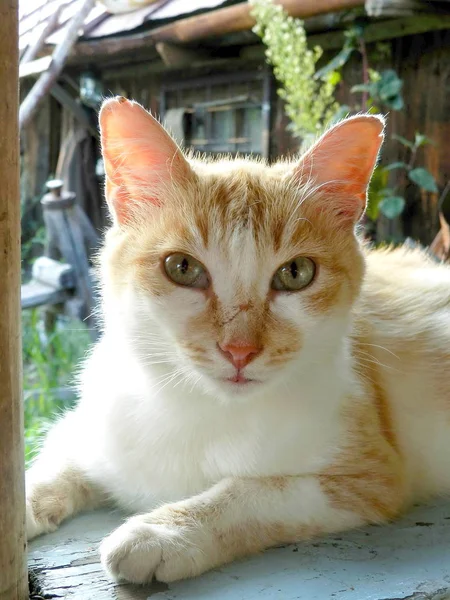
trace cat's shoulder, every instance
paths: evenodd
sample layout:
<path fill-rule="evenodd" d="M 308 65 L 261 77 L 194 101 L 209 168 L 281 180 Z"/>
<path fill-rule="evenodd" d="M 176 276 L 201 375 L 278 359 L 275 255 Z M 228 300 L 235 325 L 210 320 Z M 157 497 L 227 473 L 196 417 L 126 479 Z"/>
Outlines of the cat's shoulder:
<path fill-rule="evenodd" d="M 367 246 L 363 249 L 368 268 L 373 271 L 381 270 L 385 271 L 386 267 L 396 269 L 401 272 L 422 269 L 438 269 L 444 275 L 445 272 L 450 272 L 450 267 L 440 261 L 432 255 L 430 251 L 418 245 L 411 243 L 404 243 L 403 245 L 397 246 L 384 246 L 377 248 Z"/>
<path fill-rule="evenodd" d="M 440 310 L 450 311 L 450 266 L 437 260 L 426 250 L 419 247 L 411 247 L 407 244 L 397 247 L 365 248 L 366 269 L 358 311 L 360 313 L 376 311 L 381 312 L 390 318 L 411 319 L 418 318 L 435 313 Z"/>

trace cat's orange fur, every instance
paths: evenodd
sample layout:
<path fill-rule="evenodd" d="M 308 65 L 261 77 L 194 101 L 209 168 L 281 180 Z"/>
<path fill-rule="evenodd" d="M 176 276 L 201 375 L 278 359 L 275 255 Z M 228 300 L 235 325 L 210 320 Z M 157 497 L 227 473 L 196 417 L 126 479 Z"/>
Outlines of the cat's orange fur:
<path fill-rule="evenodd" d="M 346 120 L 326 133 L 299 162 L 268 165 L 250 160 L 188 161 L 160 126 L 138 105 L 118 98 L 106 101 L 100 117 L 107 178 L 107 197 L 114 220 L 101 257 L 106 335 L 85 369 L 80 405 L 55 427 L 28 479 L 28 525 L 30 537 L 49 529 L 84 506 L 99 504 L 106 493 L 122 506 L 147 513 L 131 518 L 102 543 L 102 561 L 112 576 L 139 582 L 155 577 L 164 581 L 190 576 L 270 546 L 393 518 L 415 500 L 450 491 L 450 270 L 417 251 L 364 249 L 353 229 L 364 208 L 367 188 L 382 138 L 383 120 L 365 115 Z M 164 258 L 176 251 L 201 261 L 210 272 L 211 286 L 196 290 L 177 287 L 164 273 Z M 279 266 L 297 256 L 310 257 L 316 264 L 316 276 L 311 286 L 289 295 L 270 288 L 271 277 Z M 247 389 L 228 382 L 233 369 L 219 349 L 232 344 L 258 349 L 244 373 L 259 383 Z M 185 380 L 175 379 L 180 366 Z"/>

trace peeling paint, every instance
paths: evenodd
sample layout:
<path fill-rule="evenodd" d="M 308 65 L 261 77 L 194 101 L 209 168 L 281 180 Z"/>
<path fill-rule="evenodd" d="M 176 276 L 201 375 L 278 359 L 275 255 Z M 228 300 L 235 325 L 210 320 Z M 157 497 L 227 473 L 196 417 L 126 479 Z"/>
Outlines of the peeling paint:
<path fill-rule="evenodd" d="M 443 589 L 437 590 L 434 592 L 428 593 L 418 592 L 414 592 L 413 594 L 399 598 L 384 598 L 379 600 L 450 600 L 450 588 Z"/>
<path fill-rule="evenodd" d="M 450 600 L 450 523 L 448 505 L 418 508 L 396 523 L 384 526 L 374 526 L 314 541 L 276 548 L 265 553 L 221 568 L 194 579 L 168 584 L 155 582 L 148 586 L 119 585 L 107 579 L 99 562 L 98 545 L 102 538 L 122 522 L 121 514 L 101 512 L 82 516 L 66 524 L 58 531 L 30 542 L 29 563 L 39 579 L 44 597 L 72 600 L 360 600 Z"/>

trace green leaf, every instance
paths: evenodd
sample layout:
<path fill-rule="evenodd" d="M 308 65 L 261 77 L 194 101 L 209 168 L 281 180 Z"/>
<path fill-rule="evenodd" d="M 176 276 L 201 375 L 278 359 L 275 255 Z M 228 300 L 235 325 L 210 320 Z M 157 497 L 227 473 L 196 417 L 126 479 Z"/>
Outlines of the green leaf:
<path fill-rule="evenodd" d="M 397 217 L 403 212 L 405 205 L 405 201 L 403 197 L 397 196 L 390 196 L 383 199 L 379 204 L 379 209 L 383 215 L 390 219 L 393 219 Z"/>
<path fill-rule="evenodd" d="M 403 162 L 393 162 L 384 167 L 387 171 L 395 170 L 396 169 L 403 168 L 407 169 L 408 167 L 409 166 L 405 163 Z"/>
<path fill-rule="evenodd" d="M 373 104 L 369 106 L 368 113 L 371 114 L 380 114 L 381 111 L 380 110 L 376 105 Z"/>
<path fill-rule="evenodd" d="M 370 184 L 368 196 L 368 202 L 366 210 L 366 214 L 371 220 L 375 221 L 379 213 L 379 204 L 383 199 L 386 192 L 388 179 L 388 173 L 386 169 L 380 165 L 375 168 Z"/>
<path fill-rule="evenodd" d="M 354 86 L 350 89 L 351 94 L 352 93 L 363 92 L 371 92 L 372 86 L 372 84 L 358 84 Z"/>
<path fill-rule="evenodd" d="M 335 87 L 337 84 L 341 82 L 342 78 L 341 73 L 338 71 L 331 71 L 328 75 L 326 79 L 328 83 Z"/>
<path fill-rule="evenodd" d="M 429 138 L 425 135 L 416 132 L 415 137 L 415 146 L 418 147 L 428 144 L 436 144 L 433 140 Z"/>
<path fill-rule="evenodd" d="M 380 80 L 377 83 L 379 87 L 379 95 L 381 100 L 385 101 L 399 94 L 401 90 L 404 82 L 400 79 L 395 71 L 391 69 L 382 72 Z"/>
<path fill-rule="evenodd" d="M 344 36 L 347 40 L 351 41 L 356 44 L 362 36 L 363 36 L 366 24 L 362 21 L 358 23 L 355 23 L 344 32 Z"/>
<path fill-rule="evenodd" d="M 387 107 L 397 111 L 402 110 L 404 107 L 404 101 L 401 95 L 398 95 L 391 98 L 384 100 L 384 103 Z"/>
<path fill-rule="evenodd" d="M 409 179 L 415 183 L 424 190 L 429 192 L 433 192 L 437 193 L 438 189 L 435 180 L 433 176 L 429 171 L 424 168 L 417 168 L 412 170 L 408 172 Z"/>
<path fill-rule="evenodd" d="M 393 133 L 392 138 L 398 141 L 408 148 L 412 149 L 414 148 L 414 144 L 412 142 L 401 136 Z"/>
<path fill-rule="evenodd" d="M 354 49 L 351 45 L 345 45 L 342 49 L 330 62 L 320 69 L 315 72 L 314 79 L 324 79 L 330 72 L 335 71 L 343 66 L 348 60 L 352 53 Z"/>

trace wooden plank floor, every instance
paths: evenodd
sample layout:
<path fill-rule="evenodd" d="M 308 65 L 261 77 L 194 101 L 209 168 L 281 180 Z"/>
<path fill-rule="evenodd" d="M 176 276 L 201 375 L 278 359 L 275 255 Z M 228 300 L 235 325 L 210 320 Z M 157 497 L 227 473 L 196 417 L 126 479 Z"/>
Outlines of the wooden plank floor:
<path fill-rule="evenodd" d="M 117 585 L 107 580 L 100 567 L 97 550 L 99 541 L 123 520 L 118 514 L 101 512 L 82 516 L 66 524 L 58 532 L 33 540 L 29 549 L 29 565 L 40 581 L 44 592 L 50 598 L 63 598 L 81 600 L 332 600 L 450 600 L 450 503 L 418 508 L 394 525 L 372 527 L 303 544 L 274 549 L 264 554 L 208 573 L 196 579 L 170 584 L 155 583 L 146 587 L 127 585 Z"/>

